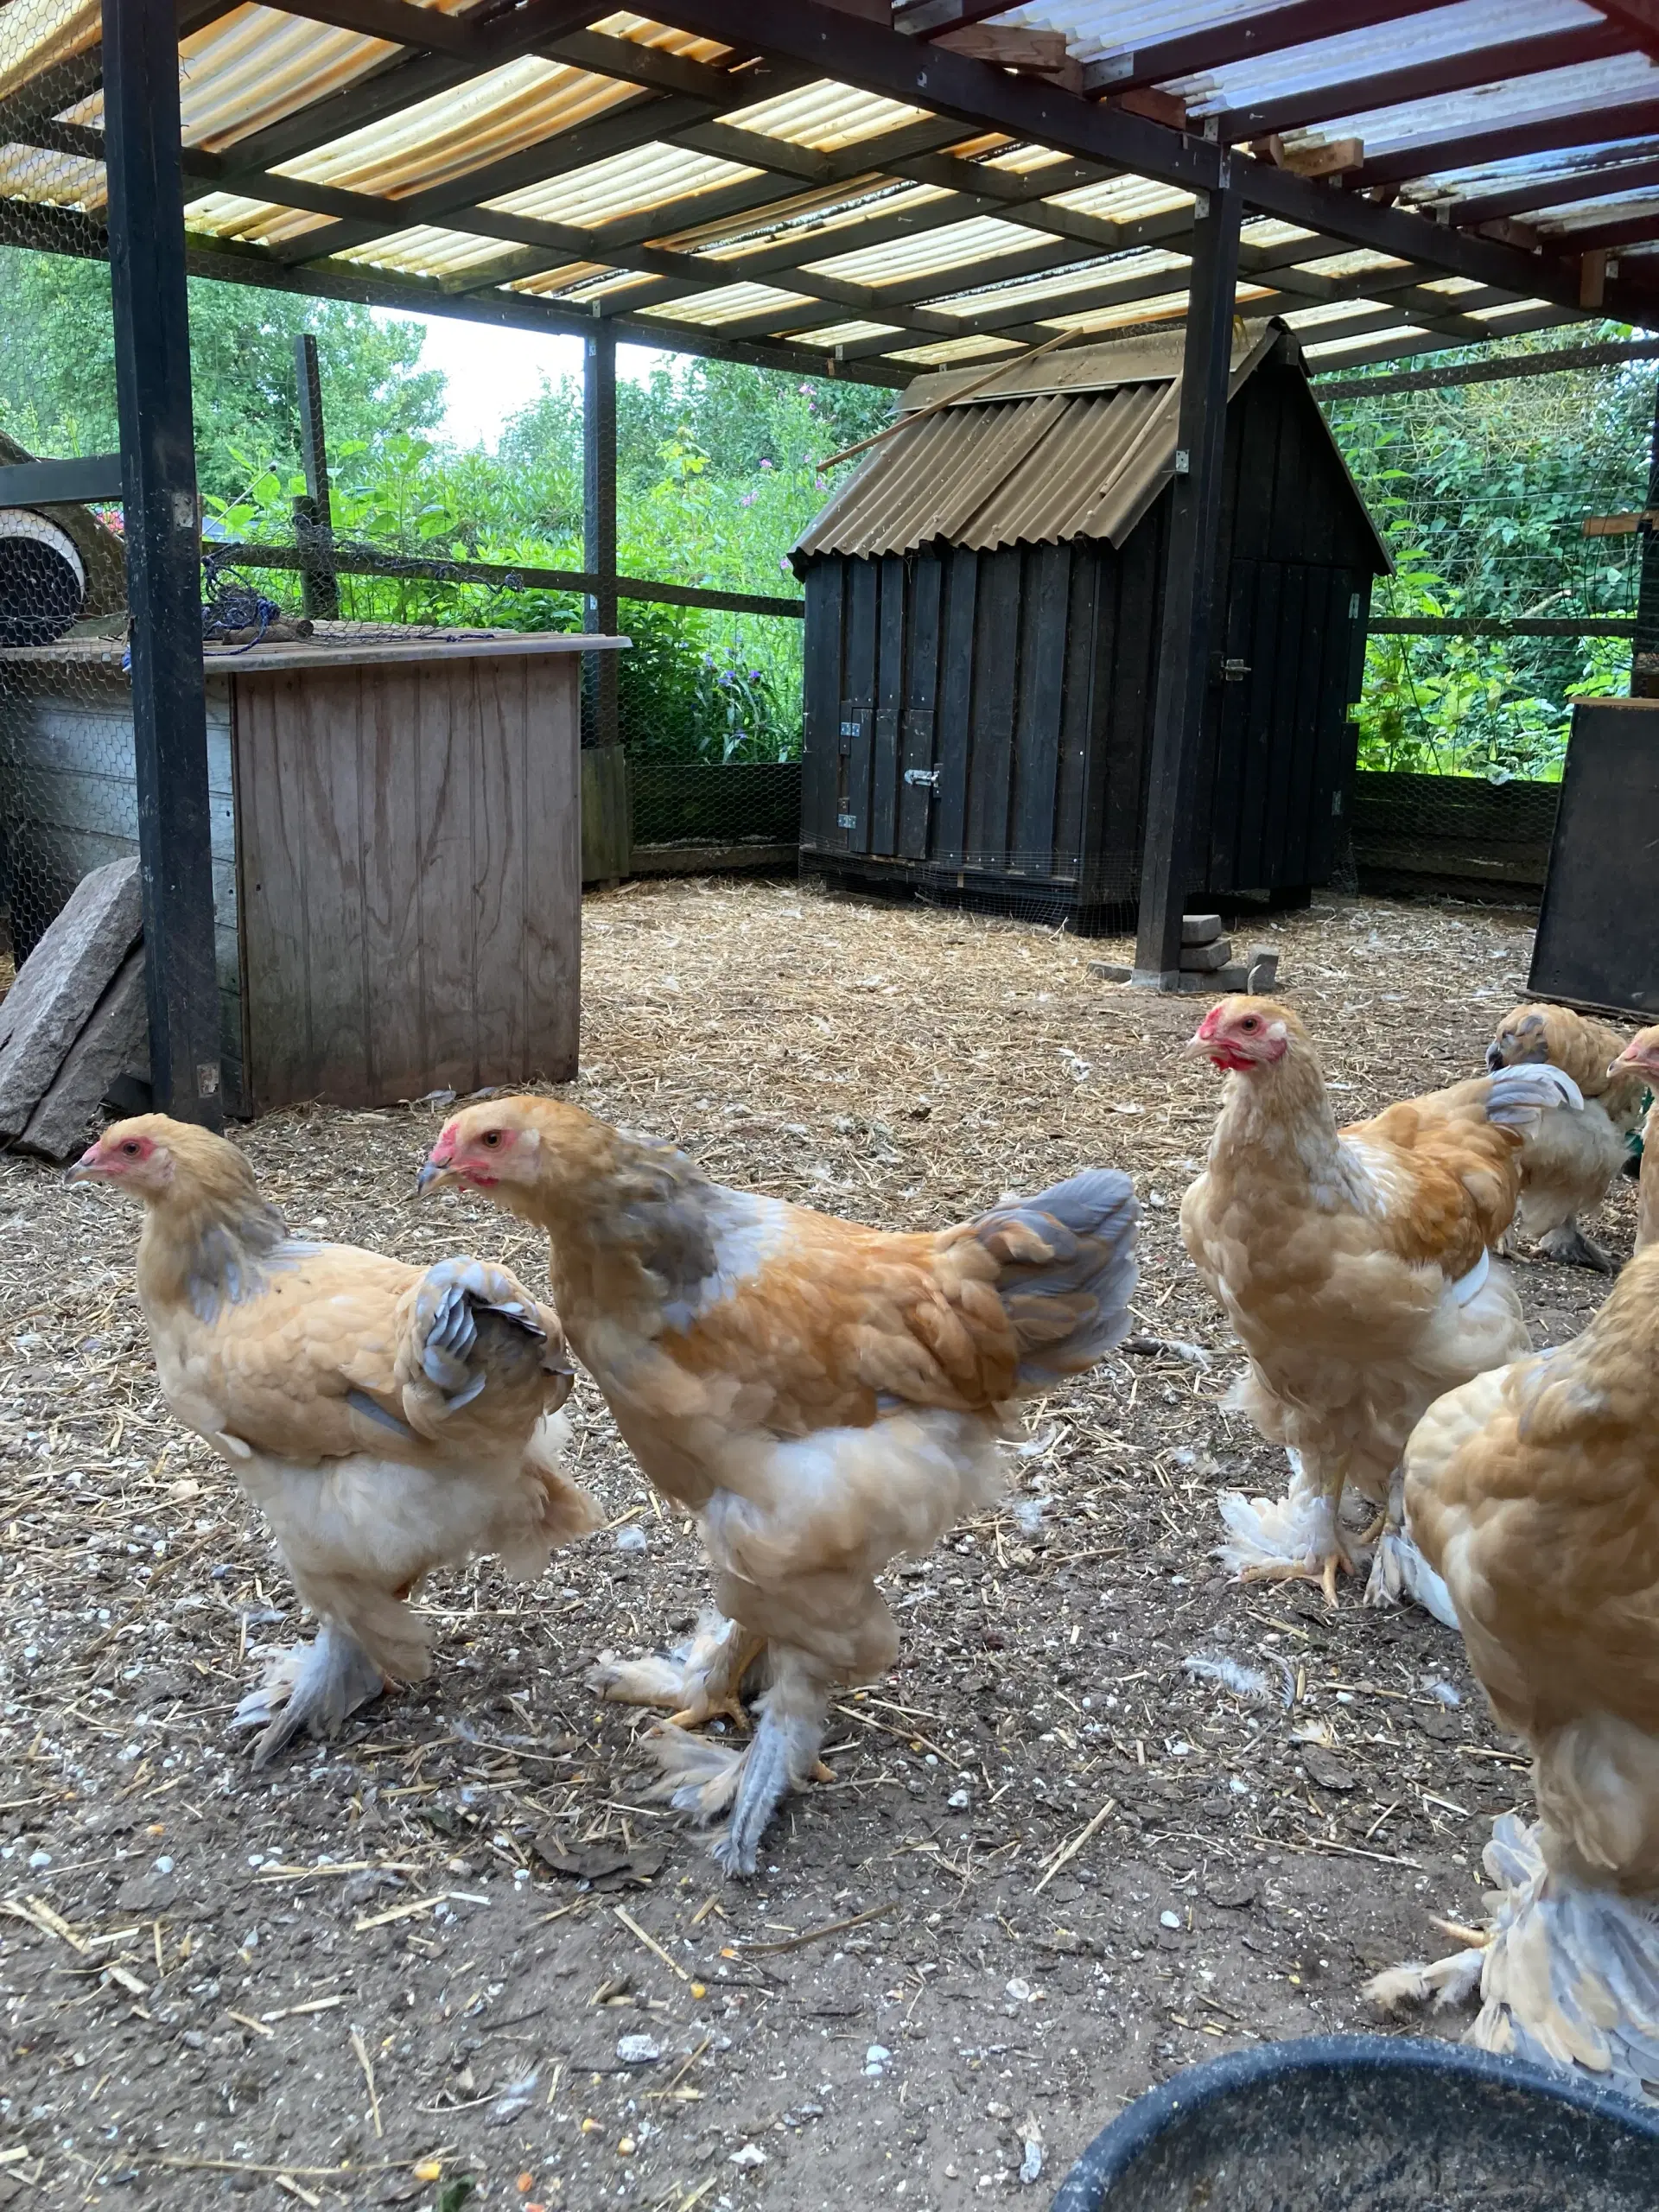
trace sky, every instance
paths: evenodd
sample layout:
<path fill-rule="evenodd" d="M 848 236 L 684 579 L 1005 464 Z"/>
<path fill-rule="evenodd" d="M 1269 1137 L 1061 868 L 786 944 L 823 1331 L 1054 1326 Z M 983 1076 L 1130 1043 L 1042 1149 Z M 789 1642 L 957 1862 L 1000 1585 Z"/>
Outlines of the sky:
<path fill-rule="evenodd" d="M 556 384 L 564 378 L 581 378 L 582 345 L 578 338 L 515 330 L 451 317 L 413 317 L 376 309 L 377 321 L 416 324 L 426 333 L 420 366 L 442 370 L 447 378 L 447 410 L 442 433 L 459 447 L 494 446 L 508 419 L 537 399 L 543 379 Z M 618 376 L 643 379 L 664 355 L 654 348 L 619 346 Z"/>

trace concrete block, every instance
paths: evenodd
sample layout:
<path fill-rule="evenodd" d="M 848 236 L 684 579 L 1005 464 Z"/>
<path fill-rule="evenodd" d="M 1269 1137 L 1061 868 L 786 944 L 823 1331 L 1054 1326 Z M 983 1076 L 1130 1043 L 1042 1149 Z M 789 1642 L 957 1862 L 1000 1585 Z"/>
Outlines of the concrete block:
<path fill-rule="evenodd" d="M 149 1074 L 143 951 L 140 946 L 131 951 L 93 1008 L 18 1141 L 18 1147 L 60 1162 L 79 1155 L 102 1122 L 102 1104 L 110 1088 L 124 1080 L 148 1086 Z"/>
<path fill-rule="evenodd" d="M 1184 971 L 1194 973 L 1211 973 L 1218 971 L 1232 960 L 1232 947 L 1230 940 L 1224 936 L 1210 943 L 1199 944 L 1183 944 L 1180 956 L 1180 967 Z"/>
<path fill-rule="evenodd" d="M 1131 980 L 1133 971 L 1130 967 L 1101 961 L 1092 961 L 1089 963 L 1089 972 L 1099 979 L 1117 983 L 1126 983 Z"/>
<path fill-rule="evenodd" d="M 1244 987 L 1253 995 L 1269 994 L 1276 986 L 1279 955 L 1276 950 L 1268 947 L 1258 946 L 1251 949 L 1246 958 L 1247 982 Z"/>
<path fill-rule="evenodd" d="M 1220 936 L 1222 929 L 1222 919 L 1219 914 L 1188 914 L 1184 916 L 1182 926 L 1182 943 L 1184 946 L 1207 944 Z"/>
<path fill-rule="evenodd" d="M 128 858 L 108 864 L 83 878 L 64 908 L 30 953 L 0 1009 L 0 1143 L 18 1137 L 50 1088 L 75 1040 L 139 938 L 143 919 L 137 859 Z"/>

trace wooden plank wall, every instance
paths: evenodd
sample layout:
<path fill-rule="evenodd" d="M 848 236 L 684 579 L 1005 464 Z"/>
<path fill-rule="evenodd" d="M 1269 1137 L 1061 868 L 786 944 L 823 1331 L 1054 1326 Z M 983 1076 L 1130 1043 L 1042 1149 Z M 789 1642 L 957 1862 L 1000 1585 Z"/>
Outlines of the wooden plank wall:
<path fill-rule="evenodd" d="M 0 683 L 0 815 L 7 836 L 4 862 L 15 954 L 21 962 L 86 872 L 138 851 L 132 713 L 128 680 L 118 671 L 42 658 L 38 664 L 8 663 Z M 208 762 L 223 1078 L 226 1104 L 232 1112 L 244 1110 L 243 1031 L 234 837 L 230 697 L 226 679 L 210 674 L 207 687 Z"/>
<path fill-rule="evenodd" d="M 234 722 L 251 1091 L 257 1111 L 308 1096 L 364 1104 L 575 1074 L 578 1046 L 581 868 L 576 658 L 526 658 L 245 675 L 235 678 Z"/>

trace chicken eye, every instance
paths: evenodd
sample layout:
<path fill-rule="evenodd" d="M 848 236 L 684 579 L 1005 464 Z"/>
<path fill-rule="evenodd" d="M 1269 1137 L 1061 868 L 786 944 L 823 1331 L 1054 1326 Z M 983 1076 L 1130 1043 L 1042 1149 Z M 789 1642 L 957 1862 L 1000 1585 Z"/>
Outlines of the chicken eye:
<path fill-rule="evenodd" d="M 486 1147 L 494 1148 L 499 1146 L 502 1133 L 498 1130 L 490 1130 L 481 1134 L 480 1141 Z"/>
<path fill-rule="evenodd" d="M 1253 1032 L 1260 1027 L 1257 1017 L 1251 1016 L 1244 1018 L 1241 1023 L 1241 1028 L 1247 1032 Z"/>
<path fill-rule="evenodd" d="M 137 1157 L 139 1150 L 137 1143 L 134 1141 L 125 1141 L 121 1147 L 122 1151 L 127 1157 Z"/>

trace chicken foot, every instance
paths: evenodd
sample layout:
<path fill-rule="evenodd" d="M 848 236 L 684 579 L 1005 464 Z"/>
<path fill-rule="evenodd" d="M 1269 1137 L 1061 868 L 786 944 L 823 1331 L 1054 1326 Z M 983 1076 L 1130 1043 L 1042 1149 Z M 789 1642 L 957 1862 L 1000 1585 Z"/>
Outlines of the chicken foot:
<path fill-rule="evenodd" d="M 1242 1582 L 1304 1580 L 1319 1584 L 1332 1610 L 1337 1605 L 1337 1575 L 1357 1573 L 1356 1562 L 1338 1519 L 1338 1501 L 1308 1475 L 1299 1452 L 1290 1450 L 1292 1483 L 1285 1499 L 1275 1503 L 1264 1498 L 1249 1499 L 1236 1492 L 1224 1493 L 1218 1503 L 1230 1538 L 1217 1554 Z"/>
<path fill-rule="evenodd" d="M 650 1743 L 665 1772 L 650 1794 L 707 1823 L 728 1812 L 727 1824 L 710 1846 L 712 1854 L 728 1877 L 750 1876 L 756 1872 L 760 1841 L 783 1798 L 812 1781 L 835 1778 L 818 1757 L 828 1716 L 828 1688 L 804 1654 L 776 1652 L 776 1677 L 760 1701 L 760 1720 L 751 1742 L 740 1751 L 706 1738 L 690 1736 L 669 1722 L 653 1732 Z"/>
<path fill-rule="evenodd" d="M 697 1728 L 715 1717 L 724 1717 L 746 1733 L 751 1723 L 741 1697 L 743 1681 L 766 1649 L 765 1640 L 715 1613 L 704 1616 L 693 1638 L 666 1653 L 627 1662 L 607 1652 L 588 1675 L 588 1684 L 610 1701 L 671 1708 L 670 1726 L 678 1730 Z"/>
<path fill-rule="evenodd" d="M 254 1746 L 252 1764 L 261 1769 L 303 1728 L 315 1740 L 335 1737 L 346 1717 L 386 1688 L 385 1677 L 351 1633 L 337 1623 L 324 1620 L 313 1643 L 281 1653 L 272 1663 L 263 1683 L 243 1697 L 229 1725 L 232 1728 L 264 1727 Z"/>
<path fill-rule="evenodd" d="M 1567 1220 L 1540 1238 L 1536 1249 L 1541 1255 L 1558 1264 L 1580 1267 L 1611 1275 L 1618 1271 L 1610 1255 L 1580 1229 L 1575 1220 Z"/>

